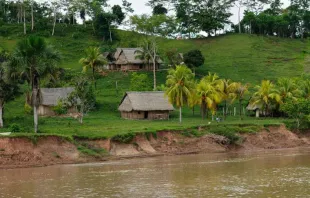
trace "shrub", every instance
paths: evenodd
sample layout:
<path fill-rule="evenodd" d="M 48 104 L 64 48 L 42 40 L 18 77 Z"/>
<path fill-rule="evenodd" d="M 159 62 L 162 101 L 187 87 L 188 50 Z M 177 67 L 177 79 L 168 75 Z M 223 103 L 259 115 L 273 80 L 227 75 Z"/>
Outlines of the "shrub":
<path fill-rule="evenodd" d="M 21 132 L 21 126 L 18 124 L 14 123 L 12 124 L 11 124 L 9 128 L 11 132 Z"/>
<path fill-rule="evenodd" d="M 310 127 L 310 119 L 309 114 L 310 116 L 310 101 L 305 99 L 299 99 L 296 101 L 289 101 L 281 105 L 281 106 L 280 110 L 284 113 L 289 117 L 295 120 L 295 124 L 290 124 L 289 128 L 293 129 L 294 128 L 300 130 L 309 129 Z"/>
<path fill-rule="evenodd" d="M 24 108 L 25 115 L 26 114 L 31 115 L 33 110 L 31 106 L 29 104 L 25 103 Z"/>
<path fill-rule="evenodd" d="M 130 90 L 133 91 L 148 91 L 152 90 L 152 87 L 148 77 L 146 74 L 139 74 L 135 72 L 133 73 L 132 73 L 130 81 Z"/>
<path fill-rule="evenodd" d="M 199 50 L 192 50 L 184 54 L 184 62 L 187 66 L 192 68 L 202 66 L 204 64 L 205 60 L 204 56 L 203 56 L 201 51 Z"/>
<path fill-rule="evenodd" d="M 220 126 L 216 126 L 218 127 L 212 127 L 208 129 L 208 132 L 218 135 L 226 137 L 229 141 L 230 144 L 233 144 L 240 140 L 240 138 L 236 133 L 240 132 L 238 131 L 239 129 L 232 127 Z"/>
<path fill-rule="evenodd" d="M 53 106 L 53 111 L 58 115 L 68 114 L 67 113 L 67 107 L 63 101 L 59 100 L 56 106 L 54 108 Z"/>
<path fill-rule="evenodd" d="M 126 133 L 128 134 L 117 135 L 112 138 L 113 141 L 116 141 L 122 143 L 129 143 L 134 139 L 135 135 L 134 133 Z"/>

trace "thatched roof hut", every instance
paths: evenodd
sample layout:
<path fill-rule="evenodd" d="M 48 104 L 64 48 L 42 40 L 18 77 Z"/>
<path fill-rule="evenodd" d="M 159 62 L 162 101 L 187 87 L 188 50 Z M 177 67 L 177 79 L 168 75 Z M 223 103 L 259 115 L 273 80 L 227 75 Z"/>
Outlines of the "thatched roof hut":
<path fill-rule="evenodd" d="M 68 98 L 70 94 L 74 91 L 74 88 L 72 87 L 68 87 L 64 88 L 42 88 L 40 89 L 42 98 L 42 102 L 38 109 L 38 114 L 41 115 L 46 116 L 50 116 L 55 115 L 55 113 L 52 109 L 53 107 L 57 105 L 59 100 L 63 100 Z"/>
<path fill-rule="evenodd" d="M 70 94 L 74 91 L 74 88 L 72 87 L 68 87 L 64 88 L 42 88 L 40 89 L 42 97 L 42 105 L 49 106 L 56 106 L 59 100 L 66 99 L 68 98 Z"/>
<path fill-rule="evenodd" d="M 173 106 L 169 103 L 168 99 L 165 97 L 164 92 L 127 92 L 123 98 L 120 105 L 118 109 L 121 113 L 123 118 L 132 119 L 149 119 L 153 120 L 158 119 L 169 119 L 169 113 L 174 110 Z"/>
<path fill-rule="evenodd" d="M 115 53 L 112 56 L 113 61 L 111 62 L 109 67 L 108 68 L 108 69 L 113 70 L 152 70 L 153 66 L 151 64 L 147 64 L 145 61 L 138 58 L 136 58 L 138 54 L 137 55 L 137 51 L 141 51 L 144 49 L 140 48 L 117 48 Z M 156 61 L 156 67 L 158 68 L 160 64 L 164 62 L 160 59 Z M 103 54 L 107 57 L 109 56 L 105 54 Z"/>
<path fill-rule="evenodd" d="M 249 111 L 254 111 L 256 115 L 257 118 L 258 116 L 259 118 L 260 114 L 264 113 L 262 111 L 263 106 L 261 104 L 257 104 L 249 103 L 247 107 L 245 108 Z"/>

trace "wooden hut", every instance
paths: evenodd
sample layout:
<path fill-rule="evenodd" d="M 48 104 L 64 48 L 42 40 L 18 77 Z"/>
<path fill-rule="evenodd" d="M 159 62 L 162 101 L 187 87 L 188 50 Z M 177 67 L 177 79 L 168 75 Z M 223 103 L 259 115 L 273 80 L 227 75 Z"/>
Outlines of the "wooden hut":
<path fill-rule="evenodd" d="M 164 92 L 127 92 L 123 98 L 120 105 L 118 109 L 121 113 L 121 117 L 127 119 L 135 119 L 140 120 L 138 119 L 144 120 L 142 119 L 151 120 L 168 120 L 170 112 L 174 110 L 173 106 L 169 103 L 168 99 L 164 97 Z"/>
<path fill-rule="evenodd" d="M 250 102 L 246 108 L 248 111 L 251 111 L 255 112 L 255 117 L 259 118 L 260 116 L 261 115 L 265 113 L 262 111 L 262 105 L 258 104 L 251 104 Z"/>
<path fill-rule="evenodd" d="M 42 88 L 40 89 L 42 97 L 42 102 L 40 106 L 38 107 L 37 112 L 38 110 L 38 115 L 43 116 L 53 116 L 57 114 L 53 111 L 53 107 L 54 107 L 58 104 L 59 100 L 63 100 L 68 98 L 70 94 L 74 91 L 74 88 L 70 87 L 66 87 L 68 88 Z M 76 112 L 75 108 L 70 108 L 69 110 L 68 108 L 68 113 L 76 113 Z"/>
<path fill-rule="evenodd" d="M 116 52 L 111 56 L 105 54 L 106 57 L 112 57 L 110 58 L 106 58 L 109 60 L 109 64 L 107 68 L 107 69 L 112 70 L 132 71 L 147 70 L 153 70 L 153 64 L 151 60 L 150 59 L 150 63 L 145 62 L 145 61 L 138 58 L 137 57 L 137 51 L 143 49 L 139 48 L 117 48 Z M 161 63 L 162 65 L 162 60 L 158 59 L 156 63 L 156 69 L 158 69 L 160 65 Z"/>

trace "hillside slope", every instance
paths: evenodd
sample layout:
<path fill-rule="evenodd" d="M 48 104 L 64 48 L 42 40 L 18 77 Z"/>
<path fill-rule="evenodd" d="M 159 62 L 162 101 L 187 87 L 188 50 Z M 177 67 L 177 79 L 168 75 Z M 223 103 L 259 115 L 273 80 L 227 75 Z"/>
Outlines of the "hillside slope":
<path fill-rule="evenodd" d="M 195 71 L 198 77 L 211 72 L 215 72 L 222 77 L 249 83 L 253 86 L 263 79 L 275 79 L 279 77 L 293 77 L 301 74 L 305 71 L 310 71 L 309 61 L 310 53 L 309 41 L 305 41 L 289 39 L 284 39 L 272 37 L 263 37 L 241 34 L 243 35 L 226 35 L 214 38 L 191 40 L 171 40 L 158 38 L 160 51 L 163 56 L 168 49 L 175 49 L 179 52 L 186 52 L 192 49 L 201 49 L 206 59 L 205 64 Z M 128 91 L 130 86 L 130 73 L 116 72 L 111 72 L 106 76 L 102 76 L 98 79 L 96 93 L 97 105 L 97 109 L 87 115 L 83 125 L 78 124 L 78 122 L 72 118 L 63 117 L 53 118 L 40 118 L 39 124 L 40 132 L 44 133 L 55 134 L 75 135 L 82 137 L 110 137 L 116 134 L 132 132 L 150 131 L 175 129 L 182 129 L 205 124 L 210 121 L 202 120 L 199 114 L 199 107 L 197 107 L 195 116 L 192 116 L 192 109 L 184 109 L 184 121 L 182 126 L 178 122 L 178 111 L 174 112 L 169 121 L 143 121 L 143 125 L 140 121 L 123 120 L 119 115 L 117 108 L 123 96 L 124 92 Z M 57 29 L 55 37 L 45 37 L 52 45 L 62 53 L 63 59 L 61 66 L 65 68 L 70 68 L 75 71 L 80 72 L 82 68 L 78 61 L 83 55 L 84 49 L 89 46 L 101 46 L 103 50 L 108 48 L 120 46 L 123 47 L 133 47 L 138 46 L 145 37 L 134 32 L 122 31 L 117 31 L 119 39 L 111 46 L 97 38 L 93 37 L 91 28 L 86 28 L 79 26 L 74 27 L 62 27 L 65 29 Z M 12 124 L 19 124 L 21 127 L 21 131 L 30 132 L 33 130 L 33 119 L 32 115 L 25 114 L 24 107 L 26 97 L 22 96 L 5 105 L 4 115 L 6 128 L 0 130 L 1 131 L 9 131 Z M 10 30 L 10 34 L 2 35 L 0 30 L 0 47 L 11 51 L 14 47 L 17 41 L 22 38 L 19 28 L 13 26 Z M 237 117 L 230 117 L 229 123 L 234 124 L 246 124 L 259 123 L 263 125 L 268 124 L 279 124 L 283 122 L 283 119 L 262 120 L 256 120 L 252 118 L 242 121 Z M 166 70 L 157 73 L 158 85 L 165 82 Z M 152 76 L 152 72 L 147 72 L 151 82 Z M 44 35 L 42 31 L 37 35 Z M 117 80 L 118 90 L 115 87 Z"/>
<path fill-rule="evenodd" d="M 310 53 L 309 41 L 304 41 L 292 39 L 286 39 L 274 37 L 265 37 L 253 35 L 241 34 L 234 34 L 230 35 L 225 35 L 213 38 L 186 40 L 175 40 L 158 38 L 160 52 L 163 58 L 167 50 L 175 49 L 182 54 L 192 49 L 200 49 L 203 53 L 206 59 L 205 64 L 196 71 L 197 75 L 204 75 L 210 72 L 215 72 L 222 77 L 231 79 L 237 81 L 242 81 L 252 83 L 256 83 L 263 79 L 274 79 L 280 77 L 293 77 L 309 70 L 306 62 Z M 102 41 L 92 35 L 92 30 L 90 27 L 86 28 L 83 26 L 61 26 L 56 29 L 56 33 L 54 37 L 49 36 L 47 39 L 52 45 L 62 53 L 63 59 L 62 66 L 65 68 L 71 68 L 80 71 L 81 67 L 77 61 L 84 55 L 83 52 L 87 46 L 101 46 L 103 51 L 108 48 L 123 47 L 135 47 L 140 45 L 145 36 L 133 32 L 117 30 L 118 41 L 114 42 L 112 46 L 106 44 Z M 10 27 L 6 36 L 0 34 L 0 47 L 4 48 L 8 50 L 12 50 L 16 43 L 21 38 L 20 34 L 21 26 L 15 27 Z M 34 33 L 40 35 L 46 35 L 46 32 Z"/>

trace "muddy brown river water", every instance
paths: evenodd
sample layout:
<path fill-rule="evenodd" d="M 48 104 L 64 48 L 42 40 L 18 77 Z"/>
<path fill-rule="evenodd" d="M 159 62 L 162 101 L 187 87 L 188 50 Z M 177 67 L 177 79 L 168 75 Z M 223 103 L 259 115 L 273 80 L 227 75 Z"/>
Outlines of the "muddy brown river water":
<path fill-rule="evenodd" d="M 163 156 L 163 157 L 130 159 L 93 164 L 71 165 L 52 166 L 50 167 L 0 170 L 0 197 L 21 197 L 25 198 L 40 197 L 127 197 L 151 198 L 156 197 L 211 197 L 260 197 L 264 198 L 271 197 L 287 198 L 296 197 L 310 197 L 310 149 L 279 150 L 246 154 L 242 153 L 210 154 L 175 156 Z"/>

